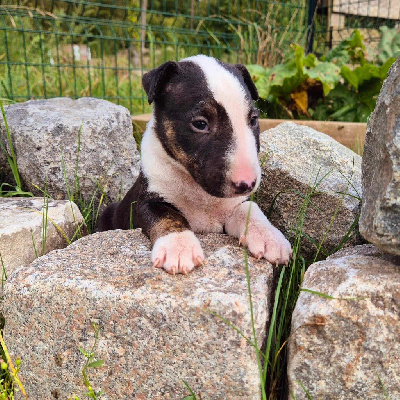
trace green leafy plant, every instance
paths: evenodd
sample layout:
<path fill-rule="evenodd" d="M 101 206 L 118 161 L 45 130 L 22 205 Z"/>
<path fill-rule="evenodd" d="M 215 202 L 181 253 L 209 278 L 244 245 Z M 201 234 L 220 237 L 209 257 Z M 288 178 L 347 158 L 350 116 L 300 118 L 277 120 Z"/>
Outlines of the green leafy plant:
<path fill-rule="evenodd" d="M 88 391 L 84 394 L 90 399 L 97 400 L 101 398 L 102 394 L 105 393 L 101 390 L 96 392 L 93 388 L 88 376 L 88 370 L 91 368 L 100 368 L 104 365 L 104 360 L 97 358 L 95 350 L 97 346 L 99 337 L 100 326 L 94 322 L 92 325 L 95 335 L 95 339 L 93 344 L 90 350 L 86 350 L 82 348 L 79 348 L 80 353 L 87 359 L 82 369 L 83 384 L 84 384 Z M 80 397 L 74 396 L 70 400 L 79 400 Z"/>
<path fill-rule="evenodd" d="M 248 68 L 257 87 L 261 99 L 259 105 L 260 109 L 268 116 L 274 118 L 283 118 L 325 120 L 331 120 L 355 122 L 366 122 L 375 105 L 377 97 L 390 67 L 400 53 L 400 34 L 386 28 L 381 30 L 382 34 L 381 40 L 378 46 L 383 51 L 369 58 L 362 36 L 358 30 L 354 30 L 351 36 L 343 41 L 324 56 L 319 58 L 313 54 L 305 55 L 303 49 L 298 45 L 293 45 L 286 53 L 283 63 L 266 69 L 257 65 L 249 65 Z"/>

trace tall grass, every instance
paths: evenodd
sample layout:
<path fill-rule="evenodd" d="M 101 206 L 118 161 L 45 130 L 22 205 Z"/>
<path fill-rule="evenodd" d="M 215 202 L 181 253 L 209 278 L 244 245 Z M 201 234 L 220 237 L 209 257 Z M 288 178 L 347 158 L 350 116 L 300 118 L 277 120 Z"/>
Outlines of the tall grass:
<path fill-rule="evenodd" d="M 321 184 L 334 170 L 329 171 L 320 178 L 320 170 L 314 170 L 310 176 L 317 175 L 307 194 L 299 193 L 292 189 L 286 190 L 298 195 L 303 201 L 294 219 L 292 229 L 294 236 L 292 245 L 293 253 L 288 266 L 280 266 L 276 272 L 278 277 L 276 285 L 267 338 L 263 348 L 259 347 L 255 333 L 248 253 L 245 248 L 243 255 L 249 301 L 252 335 L 251 339 L 247 337 L 235 326 L 222 316 L 215 315 L 242 336 L 254 349 L 256 354 L 263 400 L 280 400 L 288 397 L 286 372 L 287 364 L 287 345 L 291 332 L 291 318 L 300 292 L 307 290 L 301 288 L 305 271 L 310 264 L 316 261 L 318 255 L 322 252 L 326 258 L 329 254 L 323 250 L 323 244 L 330 230 L 345 196 L 355 196 L 347 192 L 350 186 L 355 190 L 349 178 L 343 176 L 343 180 L 347 180 L 347 188 L 345 192 L 339 193 L 341 197 L 320 243 L 315 243 L 316 253 L 314 260 L 306 261 L 301 253 L 303 240 L 310 237 L 305 235 L 303 229 L 309 206 L 316 207 L 311 198 L 318 193 L 318 188 Z M 333 253 L 339 250 L 350 240 L 357 226 L 358 218 L 353 222 Z M 308 398 L 312 398 L 306 388 L 302 386 Z M 272 203 L 268 215 L 272 212 L 276 199 Z M 314 294 L 330 298 L 322 293 L 315 292 Z M 246 234 L 248 228 L 250 209 L 246 225 Z M 356 299 L 340 299 L 343 300 L 360 300 Z M 254 197 L 258 199 L 258 192 Z M 358 195 L 357 199 L 362 200 Z"/>
<path fill-rule="evenodd" d="M 88 229 L 88 233 L 93 233 L 99 216 L 102 205 L 106 198 L 105 187 L 98 181 L 96 181 L 96 187 L 93 193 L 89 199 L 87 199 L 82 195 L 79 174 L 79 164 L 81 148 L 81 134 L 83 125 L 83 121 L 78 132 L 77 152 L 75 166 L 73 187 L 70 187 L 68 180 L 68 175 L 65 163 L 64 157 L 62 154 L 62 168 L 68 199 L 71 204 L 71 210 L 75 220 L 76 220 L 72 203 L 75 203 L 78 207 L 84 219 L 84 225 L 78 227 L 71 241 L 75 240 L 77 238 L 81 238 L 85 233 L 83 229 L 84 228 Z"/>
<path fill-rule="evenodd" d="M 0 107 L 3 120 L 7 136 L 8 144 L 10 149 L 10 153 L 8 150 L 6 144 L 2 142 L 0 137 L 0 151 L 3 151 L 6 156 L 8 164 L 12 173 L 15 184 L 13 185 L 9 183 L 5 182 L 0 182 L 0 197 L 25 196 L 32 196 L 31 192 L 26 192 L 22 190 L 22 182 L 19 174 L 12 138 L 11 132 L 9 128 L 3 104 L 2 100 L 0 98 Z"/>

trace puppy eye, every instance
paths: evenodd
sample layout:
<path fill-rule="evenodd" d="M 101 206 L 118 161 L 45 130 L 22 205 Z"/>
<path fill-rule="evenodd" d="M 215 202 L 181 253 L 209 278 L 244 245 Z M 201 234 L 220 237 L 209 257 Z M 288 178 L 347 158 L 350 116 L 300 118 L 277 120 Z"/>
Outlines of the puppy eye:
<path fill-rule="evenodd" d="M 208 129 L 208 125 L 206 121 L 202 120 L 196 120 L 191 122 L 193 127 L 198 130 L 203 131 L 209 130 Z"/>
<path fill-rule="evenodd" d="M 257 126 L 258 122 L 258 117 L 257 115 L 253 115 L 252 117 L 251 115 L 250 121 L 250 125 L 253 127 Z"/>

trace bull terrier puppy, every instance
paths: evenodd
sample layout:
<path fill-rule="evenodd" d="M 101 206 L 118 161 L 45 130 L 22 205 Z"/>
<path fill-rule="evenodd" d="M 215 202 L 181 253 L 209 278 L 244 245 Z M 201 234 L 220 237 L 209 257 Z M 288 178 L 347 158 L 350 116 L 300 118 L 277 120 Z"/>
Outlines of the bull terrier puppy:
<path fill-rule="evenodd" d="M 290 244 L 281 233 L 273 226 L 255 203 L 248 200 L 249 196 L 257 190 L 261 177 L 261 170 L 258 160 L 260 130 L 258 120 L 259 114 L 253 103 L 258 97 L 257 90 L 246 68 L 242 65 L 229 65 L 210 57 L 199 55 L 176 62 L 167 62 L 143 75 L 143 85 L 150 104 L 154 103 L 152 117 L 146 128 L 141 145 L 141 172 L 135 183 L 120 203 L 111 204 L 100 217 L 97 230 L 126 229 L 140 227 L 153 243 L 152 257 L 154 267 L 162 268 L 170 274 L 186 274 L 203 263 L 204 254 L 199 241 L 194 233 L 223 232 L 235 237 L 257 258 L 264 258 L 272 264 L 287 264 L 292 252 Z"/>

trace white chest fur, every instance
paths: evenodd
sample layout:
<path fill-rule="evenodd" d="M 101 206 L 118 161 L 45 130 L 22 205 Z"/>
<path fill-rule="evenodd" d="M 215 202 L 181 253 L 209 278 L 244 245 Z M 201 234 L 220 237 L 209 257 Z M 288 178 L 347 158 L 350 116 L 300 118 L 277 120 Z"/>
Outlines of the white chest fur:
<path fill-rule="evenodd" d="M 168 203 L 172 204 L 182 213 L 189 223 L 191 228 L 195 232 L 222 232 L 226 221 L 240 204 L 247 199 L 245 196 L 230 198 L 218 198 L 210 195 L 198 184 L 194 180 L 184 167 L 173 159 L 166 153 L 153 130 L 154 119 L 152 118 L 148 125 L 141 144 L 142 160 L 142 166 L 144 174 L 148 180 L 149 186 L 149 191 L 157 193 L 165 199 Z"/>

